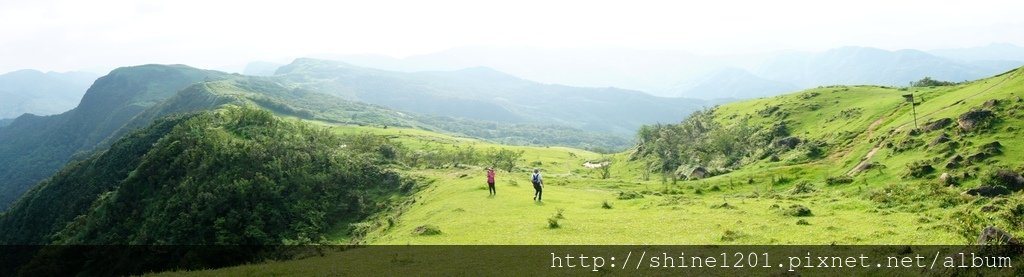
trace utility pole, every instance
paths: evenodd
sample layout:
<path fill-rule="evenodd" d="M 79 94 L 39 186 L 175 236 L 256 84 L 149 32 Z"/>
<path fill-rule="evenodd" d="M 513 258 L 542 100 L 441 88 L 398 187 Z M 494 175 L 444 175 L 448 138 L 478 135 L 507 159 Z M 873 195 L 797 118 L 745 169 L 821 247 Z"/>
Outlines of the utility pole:
<path fill-rule="evenodd" d="M 913 94 L 904 94 L 906 95 L 902 95 L 905 99 L 907 101 L 911 103 L 913 116 L 914 119 L 915 129 L 918 129 L 918 126 L 916 114 L 916 105 Z"/>

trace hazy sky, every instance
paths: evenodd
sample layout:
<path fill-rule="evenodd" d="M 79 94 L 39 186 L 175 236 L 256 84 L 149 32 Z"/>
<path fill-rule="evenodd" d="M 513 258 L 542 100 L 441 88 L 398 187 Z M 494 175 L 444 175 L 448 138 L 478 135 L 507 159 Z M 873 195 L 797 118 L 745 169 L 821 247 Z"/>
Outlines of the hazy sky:
<path fill-rule="evenodd" d="M 724 0 L 690 1 L 585 1 L 525 0 L 496 2 L 436 0 L 426 1 L 319 1 L 297 0 L 276 1 L 156 0 L 4 0 L 0 2 L 0 73 L 25 68 L 62 71 L 107 69 L 118 66 L 151 63 L 182 63 L 210 69 L 248 61 L 287 58 L 320 53 L 354 54 L 371 53 L 400 56 L 427 53 L 461 46 L 540 47 L 544 48 L 619 47 L 642 49 L 677 49 L 701 53 L 747 53 L 787 49 L 817 50 L 850 45 L 897 49 L 908 48 L 925 49 L 980 46 L 1002 41 L 1024 46 L 1024 0 L 931 1 L 860 0 L 856 1 L 746 1 Z"/>

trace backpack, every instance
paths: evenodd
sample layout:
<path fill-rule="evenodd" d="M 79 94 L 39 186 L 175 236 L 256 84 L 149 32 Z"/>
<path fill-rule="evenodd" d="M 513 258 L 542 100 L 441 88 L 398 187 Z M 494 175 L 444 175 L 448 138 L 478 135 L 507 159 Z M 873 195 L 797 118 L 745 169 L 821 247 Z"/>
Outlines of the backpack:
<path fill-rule="evenodd" d="M 540 183 L 540 175 L 535 173 L 532 177 L 532 181 L 535 185 L 536 184 Z"/>

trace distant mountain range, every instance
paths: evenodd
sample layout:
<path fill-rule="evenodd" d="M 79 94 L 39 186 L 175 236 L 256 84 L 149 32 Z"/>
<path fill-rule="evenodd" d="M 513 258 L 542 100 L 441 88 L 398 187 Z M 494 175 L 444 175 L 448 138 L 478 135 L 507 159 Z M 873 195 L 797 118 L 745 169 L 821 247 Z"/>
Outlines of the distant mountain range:
<path fill-rule="evenodd" d="M 746 70 L 740 68 L 730 67 L 681 82 L 670 90 L 675 91 L 680 91 L 682 95 L 703 95 L 707 98 L 730 99 L 740 99 L 753 98 L 776 95 L 788 92 L 799 90 L 799 86 L 787 82 L 771 80 L 760 77 Z"/>
<path fill-rule="evenodd" d="M 258 106 L 280 115 L 332 123 L 411 127 L 479 138 L 510 144 L 560 145 L 599 150 L 621 150 L 632 145 L 632 132 L 644 124 L 675 122 L 710 102 L 690 99 L 656 97 L 636 91 L 608 88 L 586 88 L 542 84 L 521 79 L 486 68 L 412 73 L 394 72 L 358 67 L 338 62 L 310 59 L 299 59 L 278 69 L 274 76 L 248 76 L 194 68 L 182 65 L 147 65 L 119 68 L 100 78 L 89 88 L 77 107 L 61 114 L 45 116 L 24 114 L 0 128 L 0 210 L 5 209 L 27 191 L 68 163 L 80 160 L 106 148 L 118 140 L 168 115 L 212 110 L 227 104 Z"/>
<path fill-rule="evenodd" d="M 74 107 L 91 84 L 99 75 L 83 72 L 69 72 L 65 73 L 51 72 L 44 73 L 39 71 L 26 69 L 7 73 L 0 76 L 0 119 L 12 119 L 26 113 L 38 115 L 49 115 L 64 112 Z M 0 126 L 4 125 L 1 121 Z"/>
<path fill-rule="evenodd" d="M 927 51 L 928 53 L 946 58 L 962 61 L 969 62 L 1000 61 L 1012 61 L 1019 62 L 1024 61 L 1024 47 L 1017 46 L 1012 44 L 1002 43 L 995 43 L 986 46 L 965 48 L 945 49 L 939 49 Z"/>
<path fill-rule="evenodd" d="M 915 50 L 906 50 L 890 51 L 873 48 L 855 47 L 845 47 L 818 53 L 796 53 L 780 55 L 756 67 L 753 72 L 768 79 L 790 83 L 802 88 L 807 88 L 824 85 L 847 85 L 868 84 L 892 86 L 906 86 L 909 82 L 928 77 L 936 79 L 956 82 L 976 79 L 1000 73 L 1018 67 L 1021 63 L 989 64 L 975 64 L 956 61 Z"/>
<path fill-rule="evenodd" d="M 902 50 L 893 51 L 866 47 L 842 47 L 820 52 L 784 52 L 742 55 L 716 56 L 703 56 L 685 52 L 664 50 L 650 51 L 611 48 L 605 49 L 547 49 L 466 47 L 399 59 L 384 56 L 362 55 L 320 55 L 324 57 L 367 67 L 410 72 L 436 70 L 452 70 L 469 67 L 484 66 L 527 79 L 541 82 L 593 87 L 615 87 L 642 91 L 661 96 L 680 96 L 705 99 L 730 98 L 748 98 L 775 95 L 794 90 L 829 85 L 853 85 L 864 84 L 894 86 L 902 86 L 925 77 L 951 81 L 971 80 L 1000 73 L 1024 65 L 1024 48 L 1006 44 L 995 44 L 982 47 L 955 49 L 941 49 L 928 51 Z"/>
<path fill-rule="evenodd" d="M 400 111 L 509 123 L 553 124 L 629 137 L 643 124 L 674 122 L 712 102 L 676 97 L 657 97 L 638 91 L 613 88 L 591 88 L 544 84 L 523 79 L 485 67 L 477 67 L 451 71 L 400 72 L 366 68 L 340 62 L 312 59 L 298 59 L 291 64 L 279 68 L 276 73 L 278 77 L 305 87 L 344 98 L 383 106 Z"/>

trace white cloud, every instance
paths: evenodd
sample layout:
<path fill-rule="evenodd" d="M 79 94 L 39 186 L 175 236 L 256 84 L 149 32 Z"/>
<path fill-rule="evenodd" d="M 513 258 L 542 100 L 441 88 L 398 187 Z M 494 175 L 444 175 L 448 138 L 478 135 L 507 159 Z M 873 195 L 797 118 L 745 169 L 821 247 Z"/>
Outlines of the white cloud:
<path fill-rule="evenodd" d="M 753 52 L 786 49 L 818 50 L 845 45 L 872 46 L 891 49 L 979 46 L 994 42 L 1007 42 L 1024 45 L 1022 1 L 834 1 L 702 1 L 698 4 L 679 1 L 469 1 L 451 0 L 429 1 L 315 1 L 303 0 L 273 1 L 137 0 L 45 0 L 41 1 L 4 1 L 0 6 L 0 72 L 24 68 L 67 70 L 149 63 L 183 63 L 203 67 L 213 67 L 250 60 L 300 56 L 315 53 L 374 53 L 401 56 L 424 53 L 462 46 L 602 47 L 613 46 L 645 49 L 681 49 L 700 52 Z"/>

